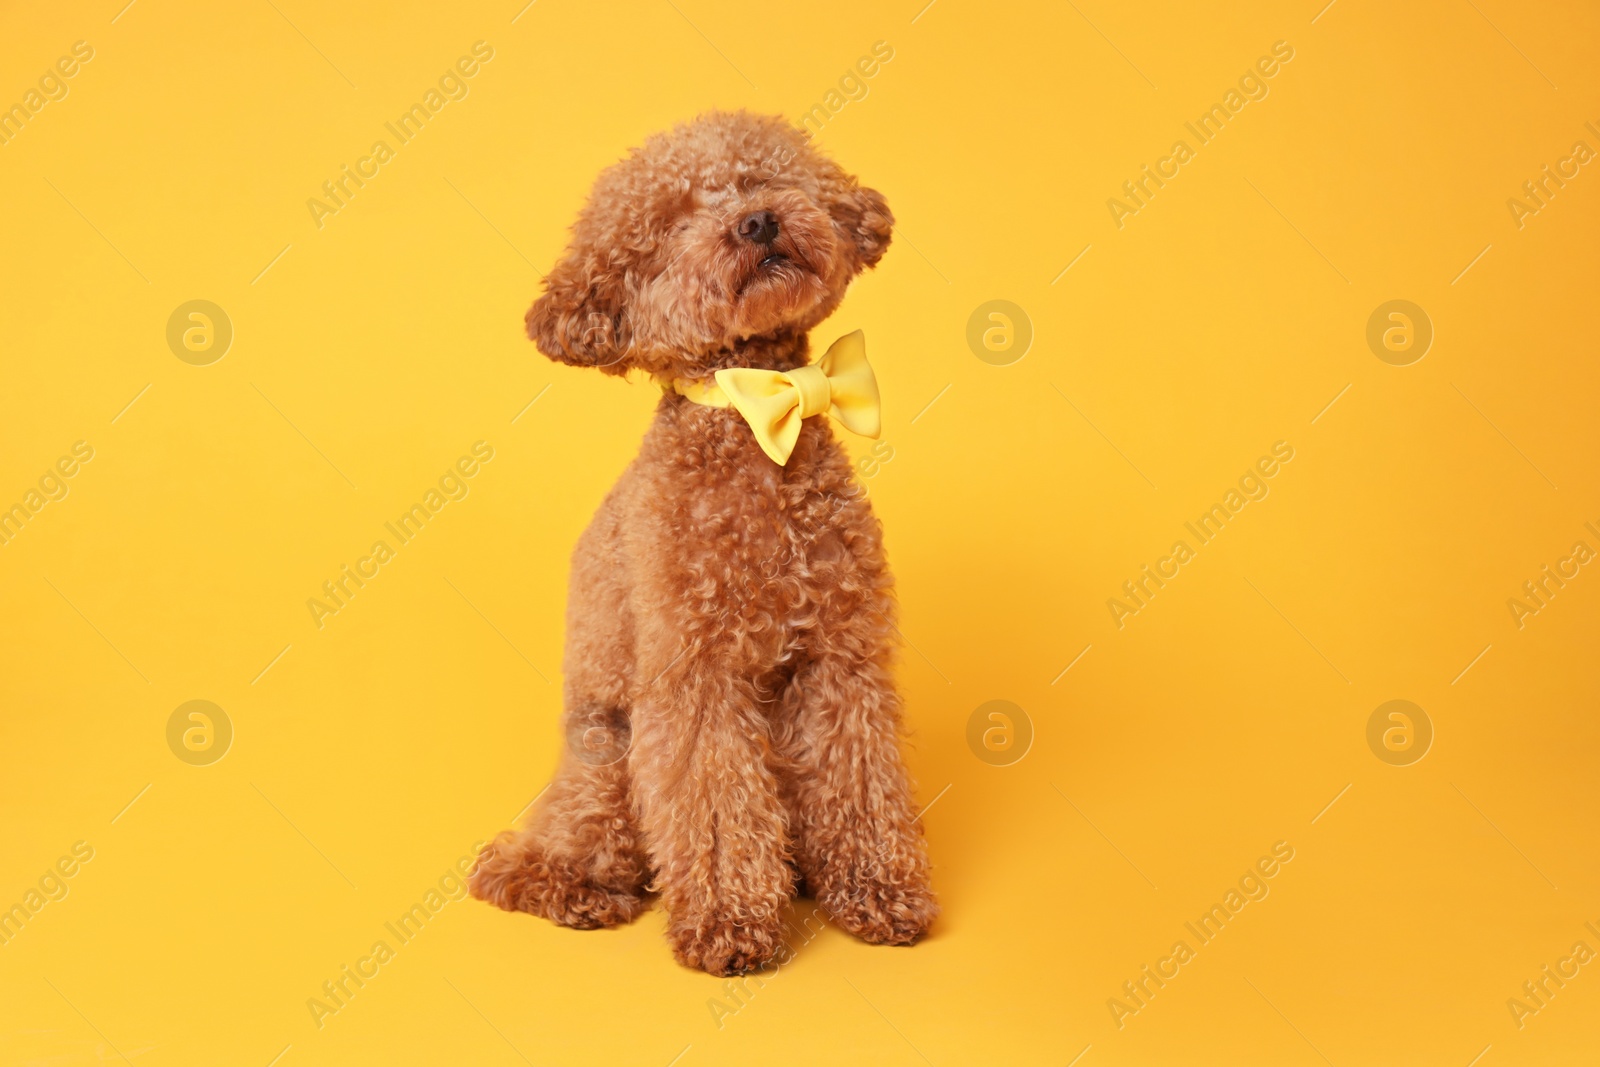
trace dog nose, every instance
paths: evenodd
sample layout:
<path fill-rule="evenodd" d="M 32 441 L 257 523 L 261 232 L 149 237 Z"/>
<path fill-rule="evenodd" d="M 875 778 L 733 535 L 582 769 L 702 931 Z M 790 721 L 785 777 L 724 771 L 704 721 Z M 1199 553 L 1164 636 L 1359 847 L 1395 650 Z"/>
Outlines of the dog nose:
<path fill-rule="evenodd" d="M 779 229 L 777 217 L 771 211 L 761 211 L 749 215 L 742 220 L 738 227 L 738 232 L 741 237 L 761 245 L 769 245 L 778 237 Z"/>

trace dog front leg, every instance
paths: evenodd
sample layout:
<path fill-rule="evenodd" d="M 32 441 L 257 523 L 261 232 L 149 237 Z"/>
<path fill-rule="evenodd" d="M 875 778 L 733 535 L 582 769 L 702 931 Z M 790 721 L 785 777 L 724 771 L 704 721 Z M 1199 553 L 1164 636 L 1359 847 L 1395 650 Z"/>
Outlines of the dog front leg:
<path fill-rule="evenodd" d="M 930 885 L 928 858 L 899 744 L 899 699 L 883 655 L 855 655 L 836 647 L 810 661 L 794 678 L 798 720 L 790 755 L 801 770 L 790 784 L 799 865 L 809 889 L 839 927 L 871 943 L 913 944 L 928 930 L 939 910 Z"/>
<path fill-rule="evenodd" d="M 757 970 L 774 956 L 781 942 L 781 913 L 794 892 L 794 874 L 788 863 L 786 818 L 766 756 L 771 749 L 748 676 L 707 661 L 703 654 L 686 656 L 663 673 L 635 706 L 632 765 L 635 798 L 661 900 L 668 914 L 668 937 L 680 962 L 720 976 Z"/>

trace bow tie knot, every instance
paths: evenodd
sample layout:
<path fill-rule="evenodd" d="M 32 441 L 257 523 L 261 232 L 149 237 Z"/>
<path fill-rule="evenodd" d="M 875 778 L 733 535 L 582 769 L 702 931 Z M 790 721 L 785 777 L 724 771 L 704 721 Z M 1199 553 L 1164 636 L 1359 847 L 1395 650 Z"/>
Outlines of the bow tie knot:
<path fill-rule="evenodd" d="M 826 413 L 832 405 L 832 385 L 826 372 L 819 367 L 806 365 L 787 372 L 783 375 L 798 392 L 797 409 L 800 419 Z"/>
<path fill-rule="evenodd" d="M 750 426 L 761 448 L 776 464 L 785 465 L 798 439 L 803 419 L 827 413 L 856 434 L 876 438 L 881 430 L 880 402 L 875 376 L 866 358 L 864 335 L 859 329 L 838 339 L 815 365 L 802 366 L 786 372 L 748 368 L 723 369 L 714 373 L 715 384 L 680 378 L 660 383 L 692 402 L 711 407 L 734 407 Z"/>

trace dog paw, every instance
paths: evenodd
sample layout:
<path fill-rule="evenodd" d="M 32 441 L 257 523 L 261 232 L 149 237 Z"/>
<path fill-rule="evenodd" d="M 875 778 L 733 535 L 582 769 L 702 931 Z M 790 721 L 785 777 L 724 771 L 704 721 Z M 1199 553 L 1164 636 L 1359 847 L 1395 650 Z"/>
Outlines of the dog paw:
<path fill-rule="evenodd" d="M 541 916 L 558 924 L 579 929 L 596 929 L 628 923 L 647 907 L 643 893 L 623 888 L 599 886 L 587 879 L 584 872 L 570 865 L 549 862 L 535 850 L 504 835 L 482 851 L 476 868 L 467 883 L 472 896 L 508 911 L 522 911 Z"/>
<path fill-rule="evenodd" d="M 749 973 L 760 969 L 773 959 L 780 947 L 782 929 L 777 926 L 748 926 L 729 923 L 713 923 L 705 925 L 670 928 L 668 935 L 676 957 L 683 965 L 703 970 L 715 976 L 731 976 Z"/>
<path fill-rule="evenodd" d="M 930 889 L 924 884 L 913 883 L 904 885 L 874 885 L 857 888 L 849 894 L 826 895 L 818 901 L 830 914 L 834 923 L 847 932 L 870 943 L 897 945 L 910 945 L 921 939 L 939 914 L 939 907 Z"/>

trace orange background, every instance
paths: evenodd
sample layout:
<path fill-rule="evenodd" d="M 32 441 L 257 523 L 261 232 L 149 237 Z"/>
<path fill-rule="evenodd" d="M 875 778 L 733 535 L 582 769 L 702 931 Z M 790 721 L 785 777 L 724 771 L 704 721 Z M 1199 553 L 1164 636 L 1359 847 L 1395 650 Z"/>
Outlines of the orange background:
<path fill-rule="evenodd" d="M 1113 5 L 813 4 L 780 12 L 706 0 L 365 5 L 109 3 L 0 12 L 0 105 L 19 100 L 80 39 L 95 53 L 0 151 L 8 253 L 0 263 L 0 507 L 20 501 L 78 440 L 94 453 L 0 552 L 1 908 L 20 902 L 80 840 L 94 853 L 0 950 L 0 1062 L 29 1064 L 796 1063 L 1570 1064 L 1593 1054 L 1600 993 L 1592 962 L 1519 1026 L 1506 1003 L 1600 928 L 1595 722 L 1600 579 L 1589 564 L 1520 628 L 1506 602 L 1600 526 L 1593 315 L 1600 180 L 1589 163 L 1520 227 L 1506 202 L 1600 126 L 1596 12 L 1578 3 Z M 648 424 L 653 389 L 548 364 L 521 335 L 521 317 L 597 170 L 650 132 L 715 105 L 803 115 L 881 40 L 894 55 L 827 118 L 818 143 L 890 200 L 898 240 L 818 336 L 864 328 L 884 393 L 887 460 L 867 469 L 900 587 L 910 749 L 945 913 L 930 940 L 910 950 L 875 948 L 827 928 L 728 1015 L 724 983 L 673 964 L 655 911 L 623 930 L 586 934 L 454 901 L 402 946 L 385 929 L 535 797 L 557 760 L 563 590 L 571 545 Z M 305 606 L 479 440 L 495 449 L 468 487 L 320 630 Z M 1280 440 L 1294 458 L 1120 630 L 1107 605 Z M 320 229 L 306 205 L 479 40 L 494 57 Z M 1423 359 L 1396 367 L 1367 346 L 1368 317 L 1396 298 L 1421 307 L 1435 334 Z M 168 317 L 197 298 L 221 307 L 234 334 L 221 360 L 192 366 L 167 346 Z M 1366 741 L 1373 710 L 1397 698 L 1423 709 L 1434 738 L 1420 762 L 1387 764 Z M 194 699 L 219 706 L 234 734 L 221 761 L 189 766 L 167 744 L 173 710 Z M 1280 840 L 1294 852 L 1210 945 L 1186 931 Z M 1281 40 L 1294 54 L 1206 145 L 1185 130 Z M 973 710 L 997 698 L 1019 706 L 1034 738 L 1020 761 L 968 745 Z M 1032 326 L 1032 346 L 980 358 L 967 342 L 969 318 L 988 300 L 1013 302 Z M 319 1029 L 306 1003 L 383 938 L 395 956 Z M 1120 229 L 1106 203 L 1182 138 L 1194 154 Z M 1107 1003 L 1184 939 L 1195 957 L 1121 1027 Z"/>

